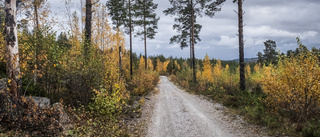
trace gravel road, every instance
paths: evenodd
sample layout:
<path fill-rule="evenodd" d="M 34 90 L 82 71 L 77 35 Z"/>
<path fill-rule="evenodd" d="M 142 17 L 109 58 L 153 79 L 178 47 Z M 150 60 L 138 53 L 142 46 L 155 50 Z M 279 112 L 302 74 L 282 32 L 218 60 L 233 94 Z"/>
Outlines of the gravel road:
<path fill-rule="evenodd" d="M 159 85 L 160 92 L 154 97 L 150 99 L 153 100 L 154 104 L 153 110 L 151 110 L 150 118 L 148 128 L 146 132 L 146 136 L 151 137 L 186 137 L 190 136 L 211 137 L 237 137 L 260 136 L 264 136 L 260 131 L 256 131 L 253 126 L 253 128 L 249 126 L 238 116 L 233 117 L 227 116 L 224 114 L 225 108 L 220 104 L 211 102 L 204 98 L 196 95 L 192 95 L 182 90 L 177 87 L 164 76 L 161 76 Z"/>

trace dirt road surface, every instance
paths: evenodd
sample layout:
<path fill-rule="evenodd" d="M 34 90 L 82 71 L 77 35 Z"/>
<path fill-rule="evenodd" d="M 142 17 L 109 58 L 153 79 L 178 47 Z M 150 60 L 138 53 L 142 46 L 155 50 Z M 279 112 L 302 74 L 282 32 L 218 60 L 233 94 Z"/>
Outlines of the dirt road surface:
<path fill-rule="evenodd" d="M 235 116 L 226 115 L 224 106 L 220 104 L 209 101 L 200 96 L 190 94 L 180 89 L 171 82 L 165 76 L 161 76 L 159 85 L 160 92 L 150 98 L 152 105 L 152 110 L 149 111 L 150 119 L 147 125 L 148 126 L 145 132 L 147 137 L 192 137 L 196 136 L 203 137 L 239 137 L 264 136 L 261 131 L 257 131 L 254 126 L 250 126 L 244 122 L 239 116 L 233 115 Z"/>

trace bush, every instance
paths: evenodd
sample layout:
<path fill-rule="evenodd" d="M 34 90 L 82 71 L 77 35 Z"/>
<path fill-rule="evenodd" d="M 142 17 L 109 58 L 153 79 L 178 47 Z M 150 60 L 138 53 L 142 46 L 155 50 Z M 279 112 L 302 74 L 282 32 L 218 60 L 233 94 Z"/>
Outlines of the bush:
<path fill-rule="evenodd" d="M 149 71 L 139 70 L 137 74 L 134 74 L 132 80 L 130 81 L 129 82 L 128 88 L 131 92 L 132 90 L 132 95 L 137 95 L 139 96 L 148 94 L 148 92 L 154 88 L 157 84 L 159 80 L 159 74 L 157 72 L 153 71 Z"/>
<path fill-rule="evenodd" d="M 89 108 L 94 112 L 98 115 L 102 116 L 106 116 L 106 119 L 116 121 L 121 113 L 122 113 L 123 106 L 127 105 L 126 104 L 125 101 L 127 100 L 129 96 L 126 92 L 124 88 L 125 87 L 121 87 L 121 84 L 115 84 L 113 89 L 112 92 L 109 92 L 103 88 L 99 90 L 94 89 L 93 91 L 95 94 L 96 95 L 92 98 L 93 100 L 93 102 L 89 104 Z"/>
<path fill-rule="evenodd" d="M 262 82 L 263 86 L 262 88 L 264 93 L 268 95 L 265 102 L 267 104 L 275 110 L 281 109 L 290 113 L 295 120 L 299 122 L 304 121 L 311 117 L 319 116 L 320 110 L 320 84 L 320 75 L 319 58 L 315 56 L 310 52 L 306 52 L 304 53 L 300 53 L 297 57 L 284 58 L 280 60 L 277 66 L 273 66 L 265 67 L 263 71 L 263 75 Z"/>

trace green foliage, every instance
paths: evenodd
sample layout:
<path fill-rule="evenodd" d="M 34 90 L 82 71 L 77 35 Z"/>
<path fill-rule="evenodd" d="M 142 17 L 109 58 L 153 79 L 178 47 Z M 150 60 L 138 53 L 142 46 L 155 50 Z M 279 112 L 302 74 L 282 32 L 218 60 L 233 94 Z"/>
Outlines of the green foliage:
<path fill-rule="evenodd" d="M 6 77 L 6 63 L 1 61 L 0 64 L 0 78 L 2 78 Z"/>
<path fill-rule="evenodd" d="M 180 44 L 180 47 L 183 48 L 188 47 L 188 46 L 190 43 L 192 38 L 191 29 L 192 25 L 191 12 L 191 4 L 183 3 L 178 3 L 174 1 L 170 1 L 170 2 L 172 5 L 172 7 L 167 9 L 164 11 L 163 11 L 165 15 L 179 15 L 175 19 L 176 24 L 173 25 L 173 28 L 180 34 L 178 35 L 173 36 L 170 40 L 170 44 L 176 43 Z M 195 43 L 197 43 L 197 41 L 201 41 L 199 34 L 201 30 L 202 26 L 199 24 L 194 23 L 194 35 Z M 197 16 L 195 16 L 193 22 L 195 22 Z"/>
<path fill-rule="evenodd" d="M 303 126 L 302 132 L 302 136 L 309 137 L 319 137 L 320 135 L 320 120 L 318 120 L 312 119 L 309 123 L 308 121 L 304 127 Z"/>
<path fill-rule="evenodd" d="M 143 36 L 145 35 L 147 37 L 143 39 L 145 39 L 147 38 L 154 39 L 156 32 L 155 30 L 158 29 L 158 25 L 157 25 L 160 18 L 156 16 L 155 10 L 157 9 L 158 5 L 153 3 L 153 0 L 138 0 L 134 3 L 133 7 L 135 20 L 134 19 L 134 24 L 141 27 L 142 29 L 142 31 L 138 31 L 136 35 L 139 36 Z"/>
<path fill-rule="evenodd" d="M 109 10 L 109 15 L 110 15 L 114 25 L 117 30 L 120 26 L 127 24 L 127 15 L 129 14 L 127 10 L 127 7 L 126 0 L 108 0 L 106 4 Z"/>
<path fill-rule="evenodd" d="M 268 41 L 264 42 L 265 48 L 263 51 L 264 53 L 263 55 L 260 51 L 257 55 L 258 55 L 258 62 L 262 63 L 263 64 L 269 65 L 270 64 L 276 64 L 278 61 L 278 54 L 276 50 L 276 42 L 271 40 L 266 40 Z"/>
<path fill-rule="evenodd" d="M 165 15 L 170 15 L 177 16 L 175 19 L 176 24 L 173 25 L 173 28 L 180 34 L 174 36 L 170 39 L 170 43 L 179 43 L 181 48 L 187 47 L 193 39 L 196 44 L 198 42 L 196 41 L 201 41 L 199 34 L 201 30 L 202 26 L 201 25 L 196 23 L 197 22 L 196 20 L 197 16 L 203 16 L 200 14 L 204 14 L 212 18 L 215 14 L 216 12 L 221 10 L 220 4 L 221 5 L 226 0 L 216 0 L 196 1 L 179 1 L 169 0 L 169 2 L 173 6 L 163 11 Z M 194 24 L 194 33 L 192 38 L 192 36 L 192 24 Z M 192 18 L 192 13 L 194 16 L 193 20 Z"/>
<path fill-rule="evenodd" d="M 119 116 L 122 112 L 122 109 L 125 104 L 125 99 L 126 99 L 124 94 L 122 94 L 120 85 L 116 84 L 117 85 L 114 85 L 113 91 L 110 93 L 108 92 L 104 89 L 100 89 L 100 91 L 94 90 L 92 91 L 96 94 L 93 99 L 95 101 L 89 104 L 89 108 L 93 111 L 97 113 L 97 115 L 106 116 L 111 120 L 112 120 L 116 121 Z"/>

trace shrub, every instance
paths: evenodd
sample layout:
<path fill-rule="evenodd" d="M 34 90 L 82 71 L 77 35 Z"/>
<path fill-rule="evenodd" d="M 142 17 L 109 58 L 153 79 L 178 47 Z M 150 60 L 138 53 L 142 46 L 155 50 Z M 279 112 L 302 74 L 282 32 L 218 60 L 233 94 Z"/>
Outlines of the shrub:
<path fill-rule="evenodd" d="M 128 89 L 132 91 L 132 95 L 137 95 L 142 96 L 140 95 L 145 95 L 156 86 L 159 80 L 159 74 L 157 72 L 153 71 L 151 71 L 139 70 L 137 74 L 134 74 L 134 75 L 131 81 L 129 82 Z"/>
<path fill-rule="evenodd" d="M 320 75 L 319 58 L 310 52 L 304 52 L 295 57 L 285 58 L 280 60 L 277 66 L 273 66 L 265 67 L 263 71 L 262 83 L 263 85 L 262 90 L 268 95 L 266 99 L 266 103 L 276 111 L 280 109 L 288 112 L 298 121 L 302 121 L 307 119 L 311 116 L 319 115 L 320 109 Z"/>
<path fill-rule="evenodd" d="M 109 92 L 103 88 L 102 88 L 99 90 L 94 89 L 93 91 L 95 94 L 94 98 L 92 99 L 94 100 L 93 102 L 89 104 L 89 108 L 93 111 L 97 113 L 99 115 L 106 116 L 107 119 L 112 120 L 116 120 L 118 117 L 122 112 L 123 106 L 126 104 L 125 101 L 128 97 L 128 95 L 121 84 L 115 84 L 113 89 L 112 92 Z"/>

